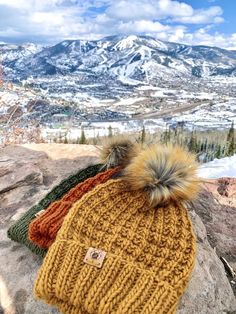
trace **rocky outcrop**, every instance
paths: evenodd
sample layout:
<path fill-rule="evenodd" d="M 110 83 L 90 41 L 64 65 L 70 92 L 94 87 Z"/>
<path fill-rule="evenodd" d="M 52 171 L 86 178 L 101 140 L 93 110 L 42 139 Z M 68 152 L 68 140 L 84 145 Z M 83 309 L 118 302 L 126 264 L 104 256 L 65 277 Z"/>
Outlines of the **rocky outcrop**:
<path fill-rule="evenodd" d="M 207 314 L 214 313 L 232 313 L 236 310 L 235 305 L 235 299 L 229 282 L 227 279 L 223 265 L 213 249 L 208 242 L 207 237 L 206 228 L 198 215 L 194 211 L 190 211 L 191 216 L 197 238 L 197 256 L 195 268 L 187 290 L 183 296 L 180 304 L 178 314 L 197 313 Z"/>
<path fill-rule="evenodd" d="M 42 173 L 38 167 L 32 164 L 30 164 L 23 162 L 14 162 L 14 160 L 10 159 L 4 159 L 4 156 L 3 159 L 0 159 L 0 165 L 2 162 L 3 167 L 0 167 L 1 175 L 2 179 L 0 183 L 0 191 L 3 193 L 17 188 L 23 186 L 37 185 L 41 185 L 43 182 L 43 177 Z"/>
<path fill-rule="evenodd" d="M 6 231 L 9 225 L 31 206 L 39 200 L 56 184 L 63 178 L 92 163 L 97 162 L 98 151 L 94 146 L 80 145 L 48 144 L 32 144 L 20 146 L 8 146 L 1 150 L 0 157 L 0 304 L 5 314 L 49 314 L 58 313 L 56 309 L 46 305 L 42 302 L 34 299 L 32 291 L 34 280 L 41 263 L 40 259 L 24 247 L 7 239 Z M 204 201 L 200 205 L 196 203 L 190 210 L 191 216 L 197 237 L 198 248 L 195 268 L 187 289 L 179 305 L 177 314 L 209 314 L 234 313 L 236 309 L 235 297 L 225 273 L 224 267 L 213 248 L 209 244 L 207 235 L 210 231 L 207 223 L 215 219 L 215 209 L 204 208 Z M 213 206 L 217 204 L 212 194 L 208 192 L 204 192 L 209 199 L 207 206 Z M 199 215 L 207 226 L 207 233 L 205 227 Z M 220 247 L 220 240 L 215 245 Z"/>
<path fill-rule="evenodd" d="M 230 178 L 219 178 L 221 179 L 210 180 L 206 183 L 204 183 L 200 195 L 193 208 L 200 216 L 207 230 L 209 241 L 213 247 L 215 247 L 218 255 L 224 257 L 236 268 L 236 247 L 235 243 L 236 239 L 236 179 Z"/>
<path fill-rule="evenodd" d="M 201 218 L 206 228 L 208 240 L 220 258 L 224 258 L 232 268 L 234 273 L 236 273 L 236 196 L 236 179 L 232 178 L 221 178 L 219 179 L 212 179 L 202 185 L 202 189 L 199 197 L 192 207 Z M 236 279 L 229 271 L 227 274 L 235 295 L 236 295 Z"/>
<path fill-rule="evenodd" d="M 2 219 L 8 221 L 18 219 L 22 212 L 31 206 L 47 193 L 50 189 L 64 178 L 75 172 L 81 168 L 93 163 L 97 160 L 97 149 L 93 146 L 85 146 L 57 144 L 56 145 L 44 144 L 30 144 L 32 145 L 12 146 L 8 146 L 1 150 L 0 157 L 0 214 L 2 214 Z"/>

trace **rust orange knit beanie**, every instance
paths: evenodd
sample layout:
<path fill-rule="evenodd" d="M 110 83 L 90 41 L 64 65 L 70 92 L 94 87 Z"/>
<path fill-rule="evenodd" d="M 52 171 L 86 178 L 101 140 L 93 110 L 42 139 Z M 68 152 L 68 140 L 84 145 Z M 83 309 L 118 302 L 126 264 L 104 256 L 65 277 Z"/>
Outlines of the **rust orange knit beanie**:
<path fill-rule="evenodd" d="M 74 204 L 65 219 L 55 241 L 50 248 L 36 279 L 35 288 L 35 295 L 48 303 L 57 306 L 64 314 L 131 314 L 135 313 L 150 314 L 173 314 L 188 282 L 194 264 L 195 254 L 195 238 L 185 205 L 185 201 L 191 200 L 196 194 L 198 189 L 198 182 L 196 174 L 196 164 L 192 155 L 177 147 L 171 147 L 153 146 L 142 152 L 130 162 L 124 171 L 123 176 L 117 179 L 112 179 L 95 187 Z"/>
<path fill-rule="evenodd" d="M 124 166 L 128 164 L 129 160 L 137 154 L 139 150 L 139 146 L 128 138 L 123 136 L 121 137 L 115 137 L 110 139 L 103 143 L 100 154 L 100 159 L 107 168 L 111 168 L 92 177 L 78 184 L 67 193 L 60 200 L 53 202 L 45 211 L 41 211 L 40 215 L 30 223 L 28 234 L 29 239 L 35 244 L 42 248 L 48 248 L 53 243 L 66 215 L 74 203 L 98 184 L 104 183 L 120 171 Z"/>
<path fill-rule="evenodd" d="M 75 187 L 70 190 L 61 200 L 54 202 L 35 219 L 30 223 L 29 228 L 28 235 L 30 240 L 38 246 L 43 248 L 47 248 L 53 243 L 66 215 L 74 203 L 98 184 L 104 183 L 121 170 L 120 166 L 105 171 L 96 175 L 96 176 L 89 178 Z"/>

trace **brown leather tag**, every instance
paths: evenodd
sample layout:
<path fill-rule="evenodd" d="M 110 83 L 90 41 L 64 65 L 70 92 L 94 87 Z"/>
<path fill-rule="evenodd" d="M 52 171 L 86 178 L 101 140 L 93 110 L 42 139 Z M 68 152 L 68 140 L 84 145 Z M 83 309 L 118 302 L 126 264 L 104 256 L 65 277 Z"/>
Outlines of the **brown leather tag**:
<path fill-rule="evenodd" d="M 84 262 L 92 266 L 94 266 L 100 268 L 102 267 L 106 254 L 106 252 L 99 249 L 94 248 L 90 247 L 87 252 L 84 259 Z"/>

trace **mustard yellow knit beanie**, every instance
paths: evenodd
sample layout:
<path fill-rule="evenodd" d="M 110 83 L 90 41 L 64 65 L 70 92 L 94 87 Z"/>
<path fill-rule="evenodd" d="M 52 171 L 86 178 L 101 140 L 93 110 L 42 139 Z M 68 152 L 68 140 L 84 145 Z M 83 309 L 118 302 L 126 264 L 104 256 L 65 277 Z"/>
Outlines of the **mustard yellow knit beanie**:
<path fill-rule="evenodd" d="M 183 202 L 190 200 L 197 194 L 198 184 L 196 176 L 196 164 L 192 155 L 177 147 L 152 146 L 133 158 L 131 164 L 127 166 L 121 178 L 111 180 L 99 185 L 74 204 L 71 210 L 66 217 L 54 243 L 51 247 L 38 274 L 35 286 L 35 295 L 50 304 L 57 306 L 62 313 L 75 314 L 132 314 L 136 313 L 151 314 L 157 314 L 174 313 L 179 299 L 183 292 L 189 279 L 194 264 L 195 254 L 195 239 L 189 217 Z"/>

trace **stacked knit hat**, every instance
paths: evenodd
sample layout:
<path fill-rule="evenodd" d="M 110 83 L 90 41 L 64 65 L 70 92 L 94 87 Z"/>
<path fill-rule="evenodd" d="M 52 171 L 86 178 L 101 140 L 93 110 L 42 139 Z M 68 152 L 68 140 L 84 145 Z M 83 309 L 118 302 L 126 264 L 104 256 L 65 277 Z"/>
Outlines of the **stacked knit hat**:
<path fill-rule="evenodd" d="M 28 236 L 31 241 L 40 247 L 47 248 L 53 243 L 66 215 L 74 203 L 98 184 L 104 183 L 121 170 L 120 166 L 106 170 L 78 184 L 62 197 L 62 199 L 52 203 L 44 212 L 31 222 L 29 226 Z"/>
<path fill-rule="evenodd" d="M 70 206 L 62 205 L 63 208 L 64 206 L 63 215 L 68 211 L 73 201 L 77 200 L 85 193 L 97 184 L 104 182 L 114 175 L 121 168 L 125 167 L 131 158 L 137 154 L 138 150 L 138 145 L 126 137 L 122 136 L 123 137 L 115 137 L 106 141 L 101 150 L 100 156 L 103 163 L 90 166 L 82 170 L 80 170 L 75 174 L 64 180 L 50 192 L 36 205 L 31 208 L 17 221 L 8 229 L 8 237 L 15 241 L 23 244 L 28 247 L 31 251 L 43 258 L 47 252 L 48 245 L 40 245 L 41 242 L 36 240 L 34 244 L 28 237 L 28 231 L 30 223 L 45 213 L 43 217 L 47 216 L 47 210 L 48 206 L 51 214 L 54 209 L 56 210 L 58 203 L 54 204 L 54 202 L 60 200 L 67 192 L 74 197 L 71 201 Z M 54 230 L 53 223 L 48 226 L 49 230 L 45 230 L 45 236 L 43 243 L 47 242 L 51 243 L 54 239 L 63 219 L 61 215 L 57 222 Z M 98 173 L 98 176 L 93 180 L 86 182 L 85 188 L 80 184 L 89 178 L 96 176 Z M 40 237 L 38 234 L 36 237 L 32 236 L 33 240 Z M 70 193 L 70 190 L 75 187 L 77 188 Z M 114 168 L 114 170 L 107 170 L 107 168 Z M 50 233 L 53 228 L 53 234 Z M 61 212 L 61 206 L 59 210 Z"/>
<path fill-rule="evenodd" d="M 187 284 L 194 264 L 195 252 L 195 239 L 189 217 L 184 204 L 196 196 L 198 188 L 198 182 L 196 174 L 197 166 L 193 156 L 178 147 L 166 146 L 152 146 L 133 158 L 130 163 L 125 169 L 122 177 L 110 180 L 97 186 L 75 203 L 67 215 L 57 236 L 55 241 L 50 248 L 37 277 L 35 285 L 35 295 L 48 303 L 57 306 L 64 314 L 131 314 L 135 313 L 150 314 L 161 314 L 174 313 L 179 299 Z"/>

